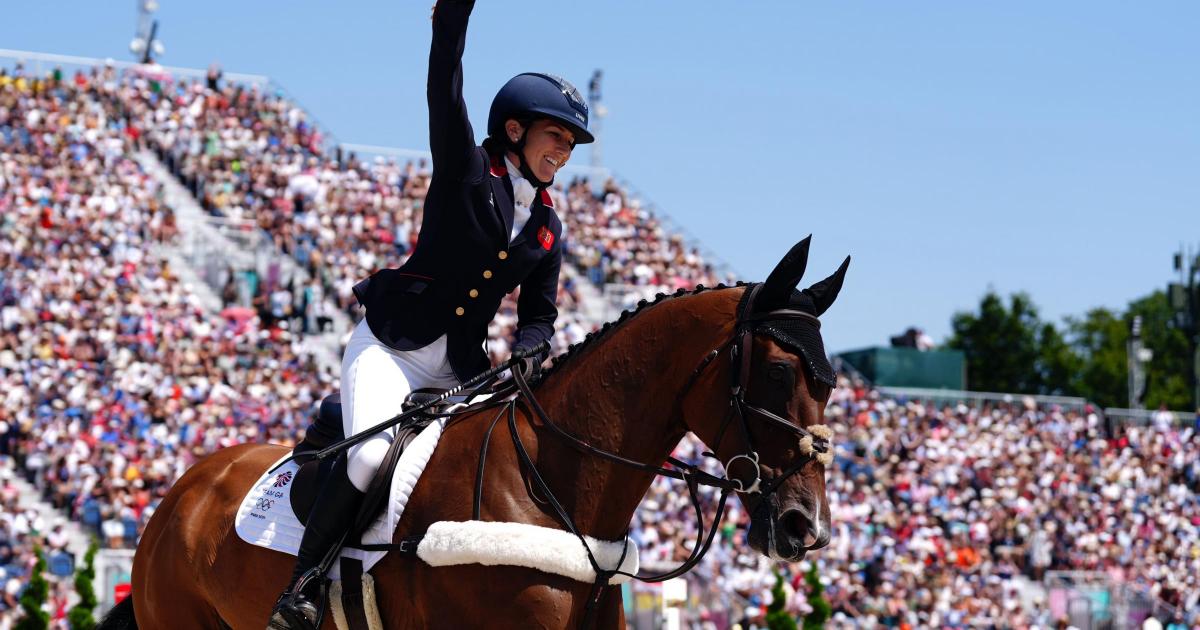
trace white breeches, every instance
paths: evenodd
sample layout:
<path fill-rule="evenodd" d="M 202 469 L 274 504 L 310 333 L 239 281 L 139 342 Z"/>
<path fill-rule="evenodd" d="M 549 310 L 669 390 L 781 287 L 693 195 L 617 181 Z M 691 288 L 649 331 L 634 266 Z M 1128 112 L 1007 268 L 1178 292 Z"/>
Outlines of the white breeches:
<path fill-rule="evenodd" d="M 383 344 L 373 335 L 364 319 L 356 327 L 347 345 L 341 366 L 341 386 L 343 429 L 347 437 L 359 433 L 401 413 L 403 400 L 412 390 L 426 387 L 452 388 L 460 384 L 450 367 L 447 355 L 447 341 L 444 335 L 425 347 L 411 351 L 397 351 Z M 394 428 L 390 428 L 351 448 L 348 453 L 348 476 L 355 487 L 364 493 L 383 460 L 395 434 Z"/>

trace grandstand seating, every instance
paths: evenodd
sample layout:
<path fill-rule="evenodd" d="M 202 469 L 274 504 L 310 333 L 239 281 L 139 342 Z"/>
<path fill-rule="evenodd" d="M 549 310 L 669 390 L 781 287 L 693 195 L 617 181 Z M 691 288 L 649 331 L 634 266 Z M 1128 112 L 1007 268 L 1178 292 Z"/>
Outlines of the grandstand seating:
<path fill-rule="evenodd" d="M 129 157 L 136 148 L 153 148 L 210 212 L 255 223 L 320 282 L 320 293 L 357 318 L 348 287 L 373 269 L 403 263 L 417 235 L 428 171 L 420 162 L 365 161 L 322 153 L 322 136 L 297 104 L 260 88 L 232 84 L 213 92 L 200 83 L 97 68 L 61 80 L 8 73 L 0 84 L 0 448 L 55 506 L 115 547 L 130 547 L 166 489 L 198 456 L 244 441 L 293 442 L 319 396 L 337 387 L 335 371 L 314 361 L 302 341 L 314 300 L 265 281 L 255 291 L 257 318 L 228 319 L 204 310 L 153 246 L 176 243 L 179 231 L 154 182 Z M 816 561 L 840 626 L 1052 625 L 1050 601 L 1026 608 L 1027 585 L 1058 569 L 1100 572 L 1183 611 L 1200 611 L 1200 441 L 1190 428 L 1107 428 L 1096 413 L 1028 402 L 937 404 L 893 396 L 845 378 L 828 406 L 838 456 L 827 480 L 835 529 L 832 545 L 804 562 L 782 566 L 793 614 L 805 612 L 801 572 Z M 569 236 L 569 262 L 591 281 L 665 291 L 721 281 L 713 266 L 615 184 L 577 179 L 558 189 Z M 744 545 L 748 514 L 732 500 L 718 544 L 689 577 L 689 622 L 761 622 L 773 581 L 771 564 Z M 695 533 L 686 498 L 662 479 L 654 483 L 630 530 L 649 567 L 681 561 Z M 10 508 L 0 511 L 0 570 L 14 580 L 28 574 L 32 544 L 48 539 Z M 596 325 L 579 314 L 577 293 L 569 282 L 562 287 L 559 352 Z M 490 331 L 494 358 L 503 358 L 516 311 L 508 302 Z M 688 437 L 674 455 L 701 462 L 701 444 Z M 0 616 L 13 607 L 16 599 L 0 597 Z"/>

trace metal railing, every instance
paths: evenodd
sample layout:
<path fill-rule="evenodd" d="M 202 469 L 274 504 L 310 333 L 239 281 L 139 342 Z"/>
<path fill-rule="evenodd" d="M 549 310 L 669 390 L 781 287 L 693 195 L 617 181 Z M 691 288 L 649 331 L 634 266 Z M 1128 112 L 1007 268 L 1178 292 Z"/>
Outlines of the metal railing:
<path fill-rule="evenodd" d="M 123 70 L 130 69 L 146 68 L 145 64 L 112 59 L 6 49 L 0 49 L 0 59 L 23 64 L 37 76 L 41 76 L 50 70 L 46 67 L 91 68 L 109 66 Z M 242 73 L 223 72 L 224 79 L 241 83 L 255 84 L 264 86 L 274 84 L 268 76 Z M 173 75 L 187 76 L 194 78 L 204 78 L 207 74 L 207 70 L 192 68 L 157 65 L 153 67 Z"/>
<path fill-rule="evenodd" d="M 103 58 L 7 49 L 0 49 L 0 66 L 9 67 L 21 64 L 35 77 L 43 77 L 53 68 L 89 69 L 101 67 L 112 67 L 119 70 L 149 73 L 161 73 L 174 77 L 185 77 L 199 80 L 207 77 L 208 69 L 203 69 L 142 63 Z M 325 150 L 332 152 L 339 142 L 327 126 L 321 123 L 313 113 L 302 106 L 283 85 L 267 76 L 221 70 L 221 80 L 257 86 L 287 100 L 302 111 L 306 120 L 321 133 Z"/>
<path fill-rule="evenodd" d="M 1078 397 L 1018 394 L 918 388 L 878 386 L 880 392 L 890 396 L 942 402 L 960 402 L 1017 404 L 1027 399 L 1031 399 L 1041 406 L 1057 405 L 1069 409 L 1082 410 L 1090 404 L 1086 399 Z"/>
<path fill-rule="evenodd" d="M 1200 413 L 1191 413 L 1179 411 L 1148 410 L 1140 409 L 1105 408 L 1104 413 L 1107 418 L 1122 425 L 1158 425 L 1163 424 L 1177 428 L 1184 428 L 1195 425 Z"/>

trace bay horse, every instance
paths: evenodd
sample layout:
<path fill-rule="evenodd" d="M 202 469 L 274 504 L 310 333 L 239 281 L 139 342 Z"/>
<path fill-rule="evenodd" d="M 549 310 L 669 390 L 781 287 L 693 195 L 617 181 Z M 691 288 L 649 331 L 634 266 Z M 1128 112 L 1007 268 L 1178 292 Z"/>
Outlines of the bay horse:
<path fill-rule="evenodd" d="M 802 291 L 795 290 L 806 267 L 810 236 L 793 247 L 764 283 L 682 291 L 643 303 L 557 359 L 534 388 L 541 416 L 522 405 L 516 417 L 517 432 L 530 460 L 580 532 L 601 540 L 621 540 L 655 473 L 579 452 L 558 430 L 607 453 L 649 464 L 664 462 L 688 430 L 698 436 L 723 463 L 752 515 L 749 546 L 775 560 L 794 561 L 829 543 L 830 521 L 823 466 L 833 457 L 812 458 L 815 427 L 823 427 L 824 409 L 834 383 L 821 341 L 818 317 L 831 305 L 841 287 L 849 257 L 833 275 Z M 197 629 L 208 628 L 261 629 L 292 568 L 293 557 L 243 542 L 233 530 L 237 506 L 259 476 L 288 450 L 281 445 L 247 444 L 221 449 L 197 463 L 178 480 L 152 516 L 135 553 L 131 593 L 102 623 L 99 628 Z M 468 565 L 435 568 L 393 552 L 372 569 L 381 616 L 387 628 L 571 628 L 581 626 L 593 585 L 523 567 Z M 476 466 L 491 415 L 484 410 L 449 423 L 407 505 L 394 539 L 424 532 L 433 522 L 471 520 Z M 514 440 L 491 439 L 480 510 L 481 520 L 515 522 L 562 529 L 563 524 L 529 483 Z M 592 627 L 625 628 L 620 588 L 604 588 L 589 614 Z M 328 614 L 322 628 L 335 627 Z"/>

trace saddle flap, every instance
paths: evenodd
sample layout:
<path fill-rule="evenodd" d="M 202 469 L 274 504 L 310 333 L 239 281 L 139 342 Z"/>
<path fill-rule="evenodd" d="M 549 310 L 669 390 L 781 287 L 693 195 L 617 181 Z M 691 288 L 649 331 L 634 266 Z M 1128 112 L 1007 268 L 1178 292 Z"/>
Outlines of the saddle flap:
<path fill-rule="evenodd" d="M 296 471 L 291 487 L 290 495 L 291 505 L 297 519 L 303 524 L 307 525 L 307 521 L 315 503 L 318 492 L 332 469 L 335 460 L 328 459 L 323 461 L 314 460 L 304 464 Z"/>
<path fill-rule="evenodd" d="M 235 521 L 235 530 L 242 540 L 253 545 L 293 555 L 297 553 L 305 529 L 296 512 L 304 512 L 305 516 L 312 510 L 312 502 L 321 483 L 321 470 L 314 466 L 299 479 L 301 488 L 296 491 L 301 506 L 292 506 L 292 484 L 297 481 L 301 467 L 294 461 L 279 466 L 286 455 L 269 466 L 243 497 Z M 361 537 L 362 544 L 376 545 L 390 542 L 412 491 L 438 443 L 445 421 L 440 419 L 428 424 L 404 449 L 394 467 L 387 499 L 375 511 L 378 516 Z M 344 548 L 341 555 L 361 559 L 367 571 L 386 555 L 386 551 L 370 551 L 353 548 Z"/>

